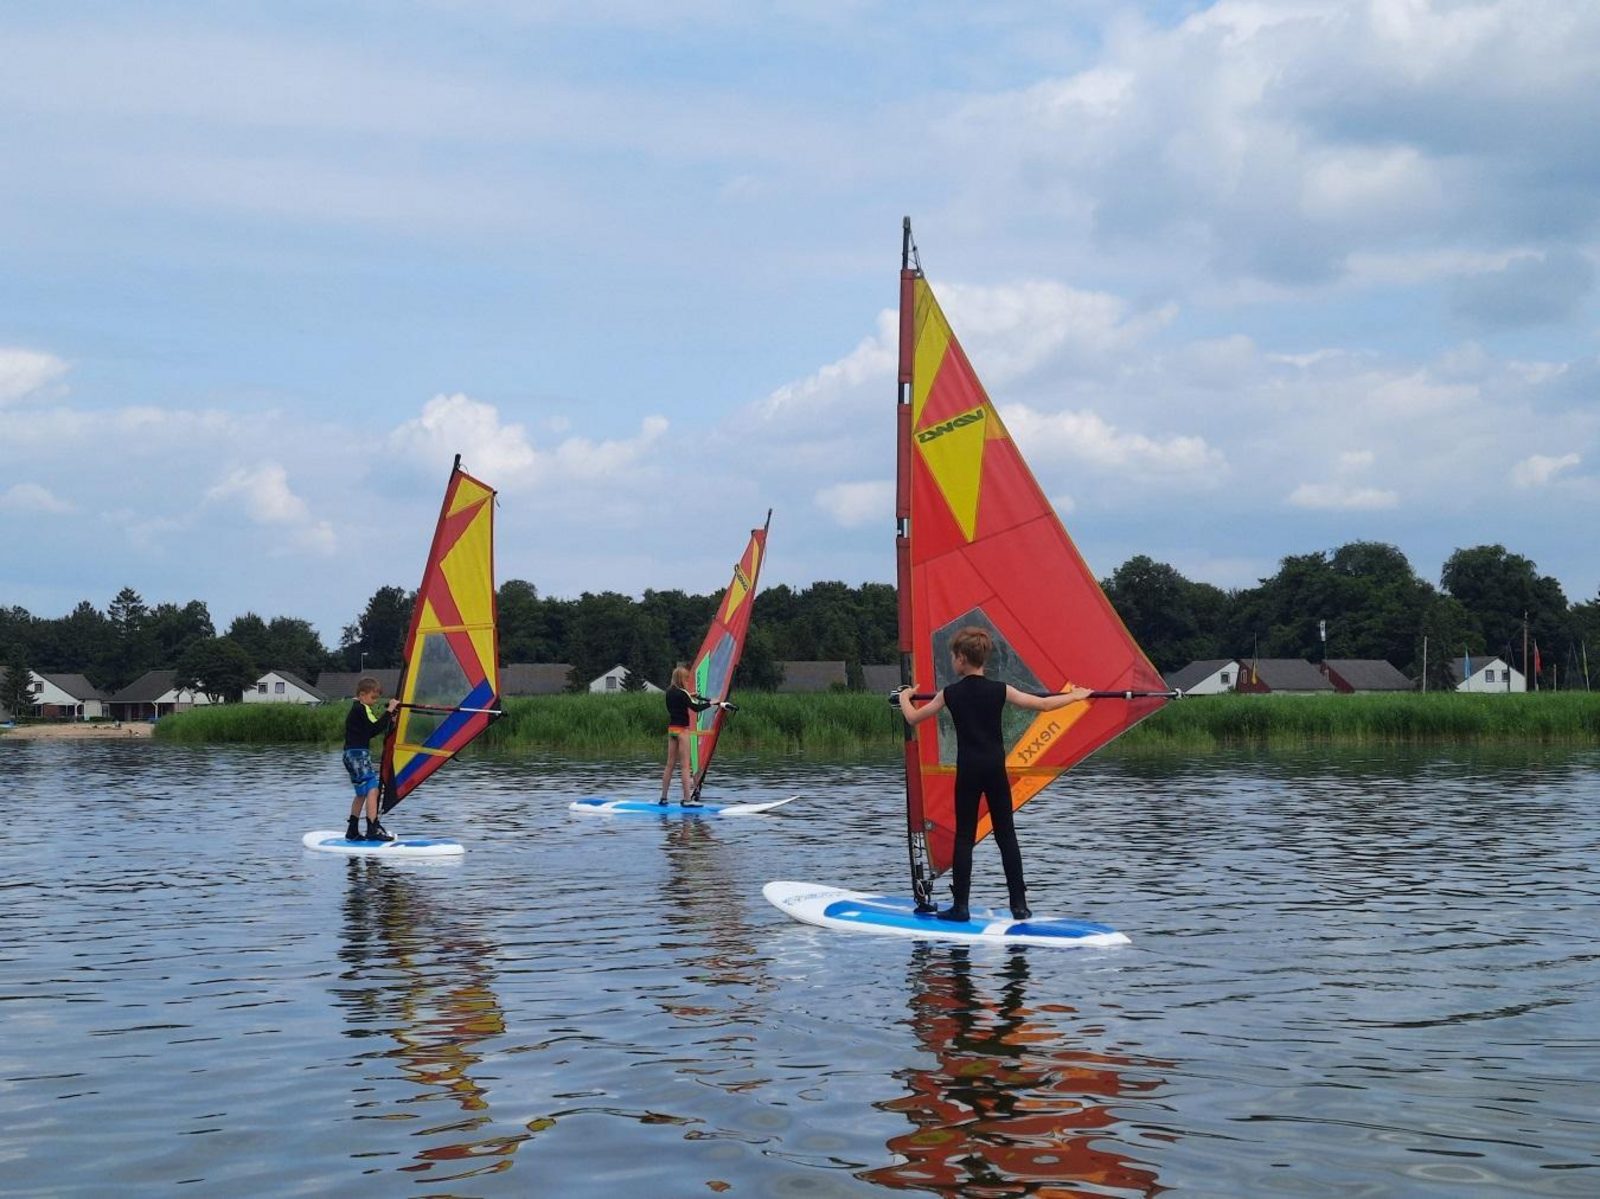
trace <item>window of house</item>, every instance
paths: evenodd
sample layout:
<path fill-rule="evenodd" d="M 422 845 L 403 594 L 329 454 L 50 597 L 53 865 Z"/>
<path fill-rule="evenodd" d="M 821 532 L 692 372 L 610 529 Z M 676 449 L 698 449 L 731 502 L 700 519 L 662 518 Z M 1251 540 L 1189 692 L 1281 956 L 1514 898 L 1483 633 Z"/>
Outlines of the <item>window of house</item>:
<path fill-rule="evenodd" d="M 257 688 L 258 693 L 263 694 L 267 693 L 267 684 L 263 681 L 258 683 Z"/>
<path fill-rule="evenodd" d="M 1226 686 L 1230 685 L 1231 681 L 1231 673 L 1225 671 L 1220 673 L 1220 681 L 1221 685 Z"/>
<path fill-rule="evenodd" d="M 606 690 L 609 691 L 615 690 L 617 686 L 617 678 L 608 676 L 606 679 Z"/>
<path fill-rule="evenodd" d="M 277 694 L 285 694 L 285 682 L 279 681 L 274 683 L 274 692 Z"/>
<path fill-rule="evenodd" d="M 1495 672 L 1493 669 L 1486 669 L 1484 673 L 1484 678 L 1486 683 L 1493 683 L 1496 681 Z"/>

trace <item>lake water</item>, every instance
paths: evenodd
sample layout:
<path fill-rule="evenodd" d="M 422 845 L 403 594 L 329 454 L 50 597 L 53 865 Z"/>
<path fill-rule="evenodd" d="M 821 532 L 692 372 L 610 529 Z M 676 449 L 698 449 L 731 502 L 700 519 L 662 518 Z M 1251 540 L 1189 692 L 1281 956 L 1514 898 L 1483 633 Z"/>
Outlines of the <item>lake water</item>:
<path fill-rule="evenodd" d="M 347 801 L 333 752 L 0 741 L 0 1192 L 8 1196 L 855 1196 L 897 1191 L 970 1196 L 1600 1196 L 1600 753 L 1358 753 L 1095 760 L 1026 809 L 1018 820 L 1036 910 L 1108 920 L 1134 939 L 1121 950 L 984 950 L 818 930 L 790 922 L 759 895 L 775 877 L 905 891 L 898 767 L 734 761 L 718 771 L 717 798 L 806 797 L 772 818 L 692 822 L 569 815 L 576 796 L 654 794 L 650 765 L 478 759 L 454 764 L 398 811 L 392 827 L 461 836 L 470 852 L 454 862 L 371 862 L 303 852 L 302 831 L 341 826 Z M 975 902 L 1003 899 L 997 853 L 978 848 Z"/>

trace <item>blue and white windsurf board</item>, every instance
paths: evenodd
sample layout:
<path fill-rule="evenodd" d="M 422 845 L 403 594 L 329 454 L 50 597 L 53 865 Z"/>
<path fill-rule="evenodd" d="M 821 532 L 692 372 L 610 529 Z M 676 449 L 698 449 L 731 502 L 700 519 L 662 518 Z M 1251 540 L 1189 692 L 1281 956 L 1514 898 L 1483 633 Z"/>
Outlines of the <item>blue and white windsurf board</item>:
<path fill-rule="evenodd" d="M 593 814 L 653 814 L 663 816 L 719 817 L 756 815 L 766 813 L 799 799 L 798 794 L 780 800 L 754 803 L 728 804 L 707 803 L 685 806 L 680 801 L 661 804 L 654 800 L 612 800 L 601 797 L 593 797 L 577 800 L 569 805 L 569 811 Z"/>
<path fill-rule="evenodd" d="M 960 923 L 942 920 L 931 914 L 917 914 L 911 898 L 867 894 L 821 884 L 789 881 L 772 881 L 763 888 L 765 898 L 796 921 L 846 931 L 971 943 L 1065 947 L 1106 947 L 1130 944 L 1129 937 L 1108 925 L 1080 920 L 1037 916 L 1021 921 L 1015 920 L 1006 909 L 970 908 L 970 920 Z"/>
<path fill-rule="evenodd" d="M 305 848 L 321 852 L 349 855 L 363 855 L 398 858 L 459 856 L 464 853 L 464 845 L 452 839 L 420 836 L 407 836 L 388 841 L 348 840 L 342 831 L 322 830 L 305 833 L 302 841 Z"/>

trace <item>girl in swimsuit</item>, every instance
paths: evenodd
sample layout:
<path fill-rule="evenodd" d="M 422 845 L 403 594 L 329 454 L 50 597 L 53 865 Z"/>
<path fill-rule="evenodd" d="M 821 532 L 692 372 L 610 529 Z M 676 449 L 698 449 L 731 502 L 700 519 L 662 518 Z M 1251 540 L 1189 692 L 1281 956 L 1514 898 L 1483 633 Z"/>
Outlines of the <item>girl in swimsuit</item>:
<path fill-rule="evenodd" d="M 713 706 L 715 702 L 692 694 L 688 689 L 692 679 L 690 668 L 681 664 L 674 669 L 671 685 L 665 693 L 665 701 L 668 713 L 667 756 L 662 778 L 659 804 L 667 805 L 670 782 L 676 766 L 681 770 L 683 806 L 699 806 L 700 800 L 692 792 L 690 753 L 690 739 L 694 734 L 694 722 L 691 712 L 697 713 Z"/>

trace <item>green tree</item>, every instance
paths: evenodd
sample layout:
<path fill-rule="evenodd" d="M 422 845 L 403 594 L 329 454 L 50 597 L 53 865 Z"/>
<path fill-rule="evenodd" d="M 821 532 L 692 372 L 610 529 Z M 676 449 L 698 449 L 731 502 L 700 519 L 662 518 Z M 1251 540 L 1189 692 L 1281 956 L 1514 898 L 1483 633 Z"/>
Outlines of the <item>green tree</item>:
<path fill-rule="evenodd" d="M 1523 621 L 1526 613 L 1530 642 L 1537 641 L 1546 655 L 1560 654 L 1569 643 L 1568 605 L 1559 583 L 1552 577 L 1539 575 L 1533 561 L 1498 544 L 1458 549 L 1445 563 L 1440 577 L 1444 590 L 1461 602 L 1476 621 L 1488 652 L 1508 655 L 1515 665 L 1522 666 Z"/>
<path fill-rule="evenodd" d="M 30 669 L 26 656 L 19 644 L 13 644 L 5 656 L 3 678 L 0 678 L 0 709 L 14 717 L 24 717 L 32 714 L 34 699 Z"/>
<path fill-rule="evenodd" d="M 252 610 L 233 618 L 224 635 L 247 651 L 256 662 L 265 666 L 270 663 L 275 664 L 271 650 L 271 635 L 266 621 Z"/>
<path fill-rule="evenodd" d="M 202 601 L 194 600 L 181 607 L 171 603 L 159 603 L 147 616 L 146 627 L 152 648 L 152 666 L 163 669 L 172 668 L 191 644 L 216 637 L 215 630 L 206 605 Z"/>
<path fill-rule="evenodd" d="M 500 656 L 503 662 L 547 662 L 555 660 L 554 655 L 557 651 L 550 637 L 546 608 L 533 584 L 524 580 L 512 579 L 503 583 L 497 591 L 496 606 L 499 625 Z"/>
<path fill-rule="evenodd" d="M 1413 675 L 1421 675 L 1424 652 L 1422 641 L 1426 636 L 1426 691 L 1452 691 L 1459 681 L 1451 672 L 1451 663 L 1467 655 L 1482 656 L 1484 652 L 1483 640 L 1475 622 L 1460 601 L 1451 596 L 1435 596 L 1424 612 L 1414 652 L 1417 668 Z"/>
<path fill-rule="evenodd" d="M 400 666 L 404 655 L 404 638 L 408 628 L 415 596 L 399 587 L 385 585 L 376 591 L 356 621 L 343 630 L 340 649 L 348 670 L 363 669 L 362 659 L 365 655 L 365 668 L 392 668 Z"/>
<path fill-rule="evenodd" d="M 177 688 L 204 693 L 214 703 L 239 701 L 245 688 L 253 685 L 261 672 L 244 648 L 225 637 L 214 637 L 193 642 L 185 651 L 176 668 L 174 684 Z"/>
<path fill-rule="evenodd" d="M 740 661 L 735 670 L 733 684 L 735 690 L 773 691 L 783 682 L 783 671 L 774 649 L 773 635 L 767 628 L 756 623 L 753 618 Z"/>
<path fill-rule="evenodd" d="M 1173 567 L 1140 554 L 1122 564 L 1102 586 L 1132 635 L 1159 670 L 1172 671 L 1194 660 L 1226 656 L 1221 641 L 1221 621 L 1228 599 L 1221 589 L 1188 580 Z"/>
<path fill-rule="evenodd" d="M 116 648 L 110 667 L 111 678 L 108 685 L 115 688 L 125 686 L 153 665 L 153 646 L 148 627 L 149 611 L 139 593 L 130 587 L 123 587 L 107 608 L 107 617 L 115 634 Z"/>
<path fill-rule="evenodd" d="M 112 681 L 115 670 L 118 642 L 117 634 L 112 622 L 89 601 L 85 600 L 79 603 L 70 614 L 52 623 L 56 626 L 55 645 L 49 664 L 50 669 L 65 672 L 83 672 L 96 686 L 107 687 Z"/>
<path fill-rule="evenodd" d="M 569 625 L 565 652 L 574 668 L 568 686 L 581 690 L 588 681 L 619 664 L 629 666 L 631 671 L 651 680 L 666 678 L 671 657 L 666 631 L 659 617 L 646 614 L 630 597 L 615 592 L 583 593 L 576 603 Z"/>

